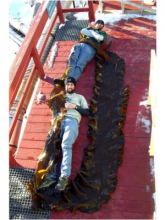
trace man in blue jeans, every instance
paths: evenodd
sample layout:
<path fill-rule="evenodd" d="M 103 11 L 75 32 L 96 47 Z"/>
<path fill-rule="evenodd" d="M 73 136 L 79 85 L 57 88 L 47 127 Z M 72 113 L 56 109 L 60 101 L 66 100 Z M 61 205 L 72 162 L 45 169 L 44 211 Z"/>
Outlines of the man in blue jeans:
<path fill-rule="evenodd" d="M 68 179 L 71 173 L 72 153 L 72 146 L 76 140 L 78 135 L 78 126 L 81 120 L 81 115 L 86 116 L 90 115 L 89 114 L 89 110 L 86 99 L 81 95 L 77 94 L 74 92 L 76 85 L 76 81 L 73 77 L 69 77 L 65 79 L 65 88 L 66 92 L 65 99 L 66 101 L 65 106 L 67 110 L 67 111 L 66 115 L 61 124 L 61 131 L 60 136 L 62 140 L 62 145 L 61 143 L 62 151 L 61 174 L 60 175 L 58 183 L 55 188 L 56 189 L 61 191 L 65 189 L 65 188 L 68 183 Z"/>
<path fill-rule="evenodd" d="M 102 20 L 97 20 L 94 26 L 91 25 L 81 30 L 81 34 L 79 42 L 73 46 L 68 57 L 64 75 L 61 80 L 63 80 L 68 76 L 74 77 L 76 81 L 78 80 L 82 73 L 84 68 L 87 64 L 89 62 L 93 59 L 95 55 L 99 50 L 101 44 L 107 40 L 107 36 L 106 32 L 102 31 L 102 30 L 104 26 L 104 21 Z M 59 79 L 54 79 L 54 83 L 58 82 Z"/>

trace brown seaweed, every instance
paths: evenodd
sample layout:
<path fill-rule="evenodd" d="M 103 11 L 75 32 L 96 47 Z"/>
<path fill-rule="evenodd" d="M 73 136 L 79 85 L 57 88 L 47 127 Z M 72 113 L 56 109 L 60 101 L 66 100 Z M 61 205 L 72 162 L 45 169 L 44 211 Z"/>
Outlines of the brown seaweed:
<path fill-rule="evenodd" d="M 64 98 L 64 90 L 63 86 L 59 85 L 54 90 L 51 95 L 48 105 L 52 112 L 53 120 L 52 127 L 47 137 L 42 155 L 40 155 L 37 169 L 33 179 L 27 186 L 28 189 L 32 196 L 32 205 L 33 209 L 55 209 L 59 211 L 67 209 L 74 212 L 77 208 L 79 211 L 89 213 L 98 211 L 103 203 L 110 201 L 110 193 L 116 189 L 117 181 L 117 174 L 119 167 L 122 163 L 122 156 L 124 152 L 124 135 L 122 131 L 126 117 L 126 113 L 129 96 L 129 87 L 123 85 L 123 78 L 125 70 L 125 61 L 115 53 L 106 52 L 110 59 L 107 61 L 102 57 L 98 55 L 95 58 L 96 63 L 95 78 L 96 82 L 93 89 L 94 93 L 90 106 L 91 113 L 89 119 L 89 127 L 87 133 L 90 143 L 84 150 L 84 156 L 79 170 L 74 180 L 71 180 L 69 184 L 63 192 L 57 193 L 53 187 L 58 183 L 51 181 L 51 174 L 53 174 L 55 165 L 57 164 L 60 156 L 60 139 L 59 137 L 61 120 L 65 117 Z"/>

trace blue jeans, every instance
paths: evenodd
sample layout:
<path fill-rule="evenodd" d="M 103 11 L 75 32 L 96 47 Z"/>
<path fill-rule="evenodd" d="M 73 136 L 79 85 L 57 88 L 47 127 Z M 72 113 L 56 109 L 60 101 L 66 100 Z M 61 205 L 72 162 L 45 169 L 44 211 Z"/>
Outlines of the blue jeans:
<path fill-rule="evenodd" d="M 77 44 L 73 46 L 71 50 L 68 58 L 66 67 L 65 71 L 67 70 L 69 62 L 70 64 L 70 66 L 67 75 L 71 77 L 74 77 L 76 80 L 77 81 L 81 75 L 84 68 L 87 64 L 87 63 L 93 59 L 96 53 L 96 50 L 91 46 L 85 43 L 77 43 Z M 69 60 L 70 59 L 72 60 Z"/>
<path fill-rule="evenodd" d="M 72 146 L 75 141 L 76 141 L 78 134 L 78 123 L 77 119 L 73 118 L 65 117 L 61 124 L 61 131 L 60 136 L 62 140 L 62 145 L 61 143 L 62 149 L 62 154 L 61 171 L 61 176 L 65 176 L 69 177 L 71 173 L 72 155 Z"/>

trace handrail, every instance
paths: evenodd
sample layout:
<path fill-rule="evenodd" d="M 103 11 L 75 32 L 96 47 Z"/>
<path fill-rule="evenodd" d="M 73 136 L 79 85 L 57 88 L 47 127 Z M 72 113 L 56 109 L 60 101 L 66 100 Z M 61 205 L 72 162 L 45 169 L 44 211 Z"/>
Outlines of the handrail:
<path fill-rule="evenodd" d="M 143 5 L 143 0 L 141 2 L 141 4 L 140 4 L 133 2 L 132 2 L 128 0 L 116 0 L 117 2 L 121 2 L 122 11 L 124 14 L 124 4 L 125 4 L 136 7 L 142 10 L 141 11 L 141 12 L 146 11 L 151 13 L 156 14 L 156 10 L 153 8 L 148 7 Z"/>
<path fill-rule="evenodd" d="M 40 59 L 41 57 L 49 37 L 51 32 L 58 17 L 59 17 L 60 23 L 64 23 L 63 13 L 75 11 L 76 12 L 85 11 L 89 11 L 89 20 L 90 22 L 95 20 L 94 14 L 93 3 L 92 1 L 88 0 L 89 7 L 84 9 L 85 8 L 78 8 L 74 10 L 72 9 L 62 9 L 60 1 L 57 2 L 57 11 L 52 22 L 50 27 L 48 31 L 42 46 L 39 52 L 37 51 L 36 47 L 39 39 L 42 33 L 48 19 L 48 13 L 46 7 L 48 1 L 43 1 L 32 23 L 26 36 L 12 65 L 10 69 L 9 96 L 9 111 L 10 111 L 17 94 L 19 88 L 23 79 L 25 73 L 31 58 L 35 59 L 34 60 L 34 65 L 30 73 L 25 87 L 21 98 L 18 104 L 17 109 L 13 118 L 12 122 L 10 126 L 9 135 L 9 140 L 11 139 L 15 126 L 23 105 L 27 94 L 34 76 L 36 69 L 38 74 L 41 79 L 44 79 L 44 71 Z"/>
<path fill-rule="evenodd" d="M 151 50 L 151 54 L 150 69 L 149 87 L 149 92 L 148 105 L 152 106 L 151 107 L 151 112 L 152 124 L 151 131 L 150 148 L 150 156 L 154 156 L 154 150 L 155 134 L 156 126 L 157 122 L 156 124 L 157 105 L 157 76 L 155 70 L 156 63 L 156 59 L 155 50 Z"/>
<path fill-rule="evenodd" d="M 115 1 L 121 3 L 121 13 L 123 14 L 127 11 L 128 14 L 128 11 L 130 12 L 134 10 L 126 10 L 125 9 L 125 5 L 129 5 L 137 8 L 140 9 L 136 11 L 139 12 L 141 12 L 143 15 L 143 11 L 146 11 L 147 13 L 156 14 L 156 8 L 154 7 L 148 7 L 145 5 L 143 4 L 145 4 L 144 0 L 141 0 L 141 3 L 139 0 L 139 3 L 134 3 L 137 1 L 123 0 L 117 0 Z M 103 10 L 103 4 L 102 0 L 99 0 L 99 9 L 102 14 L 103 11 L 107 12 L 111 12 L 118 11 L 120 10 Z"/>
<path fill-rule="evenodd" d="M 15 99 L 18 89 L 19 88 L 23 78 L 25 71 L 26 70 L 31 58 L 32 56 L 33 58 L 32 52 L 33 48 L 37 45 L 37 43 L 45 25 L 48 18 L 48 15 L 45 8 L 44 12 L 42 12 L 44 6 L 44 2 L 43 2 L 38 12 L 34 21 L 33 21 L 31 26 L 26 36 L 12 65 L 10 69 L 10 74 L 11 80 L 10 78 L 9 101 L 9 106 L 10 104 L 9 110 L 10 110 Z"/>

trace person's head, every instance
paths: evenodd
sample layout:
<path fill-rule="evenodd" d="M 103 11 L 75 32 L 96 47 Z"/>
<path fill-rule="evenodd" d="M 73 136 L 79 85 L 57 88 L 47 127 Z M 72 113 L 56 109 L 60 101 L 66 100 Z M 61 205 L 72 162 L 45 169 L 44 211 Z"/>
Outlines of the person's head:
<path fill-rule="evenodd" d="M 95 29 L 100 30 L 104 27 L 104 21 L 102 20 L 97 20 L 95 23 Z"/>
<path fill-rule="evenodd" d="M 75 89 L 76 85 L 76 80 L 72 77 L 67 77 L 65 80 L 65 89 L 67 93 L 73 93 Z"/>

